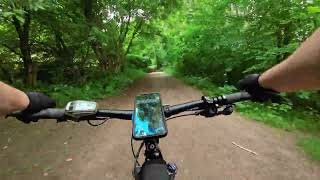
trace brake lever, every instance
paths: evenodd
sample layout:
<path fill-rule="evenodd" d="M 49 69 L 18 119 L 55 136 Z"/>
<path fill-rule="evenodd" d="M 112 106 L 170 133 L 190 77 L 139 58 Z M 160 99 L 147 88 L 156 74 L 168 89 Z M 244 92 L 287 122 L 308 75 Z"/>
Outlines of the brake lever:
<path fill-rule="evenodd" d="M 15 118 L 19 116 L 21 113 L 21 111 L 17 111 L 6 115 L 5 118 L 6 119 L 10 117 L 15 117 Z"/>
<path fill-rule="evenodd" d="M 9 117 L 13 117 L 10 115 L 11 114 L 7 115 L 6 114 L 5 119 L 7 119 Z"/>
<path fill-rule="evenodd" d="M 231 115 L 234 111 L 234 105 L 233 104 L 231 105 L 227 105 L 223 110 L 218 112 L 218 115 Z"/>
<path fill-rule="evenodd" d="M 207 108 L 202 111 L 200 111 L 199 115 L 203 116 L 207 118 L 216 116 L 218 113 L 218 112 L 217 108 L 207 107 L 209 108 Z"/>
<path fill-rule="evenodd" d="M 219 110 L 220 107 L 219 102 L 222 102 L 223 98 L 217 98 L 213 99 L 208 97 L 203 96 L 202 99 L 204 102 L 206 106 L 205 109 L 199 112 L 198 115 L 201 115 L 205 117 L 213 117 L 219 115 L 229 115 L 233 113 L 234 109 L 234 104 L 225 105 L 224 109 L 223 110 Z"/>

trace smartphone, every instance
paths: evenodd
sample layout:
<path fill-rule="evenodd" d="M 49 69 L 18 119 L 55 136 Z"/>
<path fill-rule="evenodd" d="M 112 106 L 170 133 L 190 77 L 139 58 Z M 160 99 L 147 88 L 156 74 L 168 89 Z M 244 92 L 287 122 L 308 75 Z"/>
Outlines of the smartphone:
<path fill-rule="evenodd" d="M 143 94 L 136 96 L 135 100 L 135 104 L 133 116 L 133 127 L 132 134 L 134 139 L 139 140 L 154 138 L 158 138 L 165 137 L 167 134 L 167 128 L 162 104 L 160 94 L 158 93 L 151 93 L 147 94 Z"/>

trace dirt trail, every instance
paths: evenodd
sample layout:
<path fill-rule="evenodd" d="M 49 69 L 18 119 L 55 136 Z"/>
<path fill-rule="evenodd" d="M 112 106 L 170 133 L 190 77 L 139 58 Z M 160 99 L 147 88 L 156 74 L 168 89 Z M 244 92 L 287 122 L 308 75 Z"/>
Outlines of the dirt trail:
<path fill-rule="evenodd" d="M 235 114 L 227 117 L 219 117 L 207 119 L 200 117 L 189 117 L 177 119 L 168 122 L 169 133 L 167 138 L 162 139 L 160 143 L 165 159 L 178 165 L 179 170 L 177 179 L 183 180 L 200 179 L 210 180 L 214 179 L 255 180 L 312 180 L 320 179 L 320 165 L 307 159 L 304 154 L 296 148 L 294 135 L 248 120 Z M 133 163 L 130 147 L 131 123 L 127 121 L 111 121 L 99 127 L 91 127 L 85 123 L 64 123 L 56 124 L 55 122 L 43 121 L 37 124 L 25 125 L 11 119 L 0 120 L 0 180 L 19 179 L 86 180 L 92 179 L 101 180 L 105 179 L 120 180 L 131 179 L 131 171 Z M 201 98 L 201 93 L 193 88 L 185 85 L 179 81 L 162 73 L 152 73 L 137 82 L 121 95 L 104 100 L 100 102 L 101 107 L 110 108 L 120 108 L 124 109 L 133 108 L 133 102 L 135 95 L 144 92 L 160 92 L 164 104 L 174 104 Z M 257 156 L 253 155 L 234 146 L 231 142 L 235 142 L 257 152 Z"/>

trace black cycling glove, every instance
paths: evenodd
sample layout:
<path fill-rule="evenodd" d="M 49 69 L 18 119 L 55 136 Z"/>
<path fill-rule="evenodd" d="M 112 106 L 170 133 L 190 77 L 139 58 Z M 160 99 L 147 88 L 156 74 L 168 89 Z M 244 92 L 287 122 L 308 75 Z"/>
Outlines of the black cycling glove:
<path fill-rule="evenodd" d="M 19 116 L 16 118 L 18 119 L 25 123 L 29 123 L 32 121 L 36 122 L 39 119 L 34 119 L 30 117 L 31 115 L 40 111 L 48 108 L 52 108 L 56 106 L 56 104 L 54 100 L 47 96 L 41 93 L 35 92 L 29 92 L 25 94 L 28 96 L 30 102 L 29 103 L 28 107 L 19 113 Z"/>
<path fill-rule="evenodd" d="M 260 85 L 258 80 L 260 76 L 259 74 L 253 74 L 246 76 L 246 77 L 238 82 L 238 85 L 239 89 L 247 91 L 252 97 L 252 100 L 258 102 L 264 102 L 270 100 L 273 102 L 278 102 L 280 101 L 280 97 L 279 92 L 277 92 L 271 89 L 266 89 L 264 88 Z"/>

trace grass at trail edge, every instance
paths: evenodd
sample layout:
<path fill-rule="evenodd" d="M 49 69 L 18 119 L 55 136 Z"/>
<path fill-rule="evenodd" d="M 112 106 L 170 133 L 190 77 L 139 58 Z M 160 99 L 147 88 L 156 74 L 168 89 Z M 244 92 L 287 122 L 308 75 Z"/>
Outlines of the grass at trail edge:
<path fill-rule="evenodd" d="M 306 137 L 299 140 L 297 144 L 299 147 L 303 148 L 304 152 L 310 156 L 311 156 L 312 159 L 320 161 L 320 139 L 319 137 L 309 136 L 311 137 Z"/>
<path fill-rule="evenodd" d="M 320 113 L 317 111 L 310 108 L 304 107 L 293 107 L 293 105 L 289 103 L 285 104 L 279 104 L 246 102 L 237 103 L 236 108 L 237 112 L 245 116 L 260 122 L 262 122 L 273 127 L 283 129 L 287 131 L 297 131 L 302 132 L 303 136 L 298 140 L 297 145 L 303 149 L 303 150 L 311 159 L 320 161 Z M 229 86 L 219 87 L 212 83 L 206 78 L 185 76 L 180 75 L 171 71 L 167 72 L 172 74 L 176 77 L 182 80 L 186 83 L 195 87 L 201 90 L 205 95 L 210 96 L 214 96 L 226 94 L 237 91 L 234 86 Z"/>
<path fill-rule="evenodd" d="M 51 97 L 56 100 L 58 107 L 64 107 L 69 101 L 78 100 L 94 100 L 116 95 L 126 88 L 136 80 L 144 76 L 145 73 L 141 70 L 127 68 L 123 72 L 116 74 L 107 74 L 97 79 L 91 80 L 81 85 L 75 85 L 57 84 L 46 86 L 42 86 L 36 89 L 37 91 L 45 93 Z"/>

